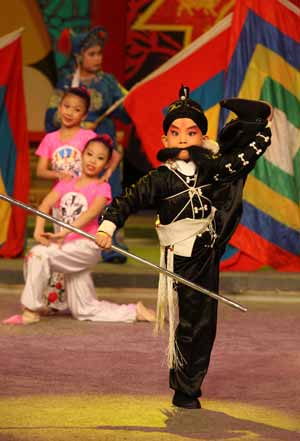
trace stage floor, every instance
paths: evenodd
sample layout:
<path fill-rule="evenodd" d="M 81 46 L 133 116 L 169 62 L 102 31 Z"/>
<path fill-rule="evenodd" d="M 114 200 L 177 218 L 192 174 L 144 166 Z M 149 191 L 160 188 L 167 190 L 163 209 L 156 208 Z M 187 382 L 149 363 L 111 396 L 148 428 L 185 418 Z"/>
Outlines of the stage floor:
<path fill-rule="evenodd" d="M 102 440 L 171 441 L 202 440 L 284 441 L 300 439 L 300 384 L 298 380 L 300 367 L 299 343 L 300 327 L 300 296 L 296 294 L 274 295 L 267 293 L 263 295 L 249 294 L 235 295 L 236 300 L 248 307 L 248 312 L 241 312 L 220 304 L 218 331 L 209 371 L 203 386 L 202 409 L 192 411 L 176 409 L 171 404 L 172 392 L 168 387 L 168 372 L 165 365 L 166 333 L 154 337 L 152 325 L 147 323 L 123 324 L 79 322 L 66 315 L 43 318 L 39 324 L 24 326 L 0 325 L 0 441 Z M 149 306 L 154 306 L 156 293 L 149 288 L 97 289 L 99 297 L 114 301 L 131 302 L 141 299 Z M 21 286 L 2 285 L 0 291 L 1 319 L 18 312 Z"/>

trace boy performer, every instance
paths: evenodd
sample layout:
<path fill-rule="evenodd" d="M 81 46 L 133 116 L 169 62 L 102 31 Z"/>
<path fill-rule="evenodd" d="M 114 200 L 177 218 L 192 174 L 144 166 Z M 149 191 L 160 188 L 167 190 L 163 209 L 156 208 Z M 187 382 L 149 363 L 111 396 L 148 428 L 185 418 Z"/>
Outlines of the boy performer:
<path fill-rule="evenodd" d="M 162 141 L 165 148 L 158 152 L 158 158 L 163 165 L 151 171 L 128 189 L 107 208 L 101 220 L 96 238 L 98 245 L 104 248 L 109 248 L 114 230 L 122 227 L 130 214 L 148 207 L 155 207 L 158 214 L 156 226 L 162 250 L 161 265 L 187 279 L 209 290 L 217 293 L 219 284 L 219 264 L 224 248 L 240 219 L 242 202 L 242 189 L 246 176 L 253 168 L 257 160 L 271 143 L 271 131 L 267 126 L 272 107 L 267 103 L 247 100 L 230 100 L 220 104 L 232 110 L 244 119 L 238 118 L 224 127 L 219 136 L 220 146 L 206 137 L 208 122 L 200 105 L 189 98 L 189 91 L 187 87 L 181 87 L 179 94 L 179 99 L 170 105 L 164 120 Z M 176 406 L 191 409 L 200 408 L 201 386 L 208 369 L 212 349 L 216 334 L 217 316 L 217 301 L 180 283 L 175 288 L 172 280 L 160 275 L 157 312 L 157 328 L 163 324 L 164 316 L 164 306 L 168 302 L 170 331 L 169 342 L 169 385 L 175 391 L 172 403 Z M 178 300 L 179 321 L 176 330 L 174 325 L 176 296 Z M 245 120 L 247 114 L 252 116 Z"/>

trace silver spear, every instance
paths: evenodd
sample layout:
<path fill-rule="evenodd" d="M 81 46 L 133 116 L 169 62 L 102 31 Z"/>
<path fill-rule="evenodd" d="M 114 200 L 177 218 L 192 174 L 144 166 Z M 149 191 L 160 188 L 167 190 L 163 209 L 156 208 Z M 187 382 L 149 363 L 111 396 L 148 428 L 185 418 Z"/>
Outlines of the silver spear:
<path fill-rule="evenodd" d="M 114 245 L 111 246 L 112 250 L 136 260 L 141 263 L 145 264 L 159 272 L 160 272 L 177 281 L 201 293 L 209 296 L 241 311 L 246 312 L 247 308 L 240 304 L 224 296 L 213 292 L 190 281 L 173 272 L 133 254 Z M 95 241 L 95 236 L 92 235 L 86 232 L 38 210 L 26 204 L 0 193 L 0 199 L 24 209 L 49 221 L 87 238 Z"/>

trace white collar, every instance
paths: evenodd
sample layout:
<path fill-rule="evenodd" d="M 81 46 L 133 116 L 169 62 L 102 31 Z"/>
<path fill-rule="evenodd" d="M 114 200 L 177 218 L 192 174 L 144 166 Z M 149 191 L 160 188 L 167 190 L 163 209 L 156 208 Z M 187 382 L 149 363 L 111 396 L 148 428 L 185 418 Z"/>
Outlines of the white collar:
<path fill-rule="evenodd" d="M 193 161 L 189 161 L 187 162 L 182 160 L 176 159 L 178 160 L 167 162 L 166 165 L 170 168 L 171 168 L 175 169 L 182 174 L 188 176 L 193 176 L 196 172 L 196 166 L 194 162 Z"/>

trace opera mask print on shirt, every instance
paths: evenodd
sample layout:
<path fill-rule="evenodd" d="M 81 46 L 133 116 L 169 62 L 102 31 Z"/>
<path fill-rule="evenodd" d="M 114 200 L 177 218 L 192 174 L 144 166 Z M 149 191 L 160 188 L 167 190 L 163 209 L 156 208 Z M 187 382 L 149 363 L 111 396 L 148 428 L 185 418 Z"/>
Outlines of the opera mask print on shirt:
<path fill-rule="evenodd" d="M 86 198 L 83 194 L 75 192 L 69 192 L 64 195 L 61 199 L 60 205 L 61 215 L 64 222 L 70 224 L 76 220 L 82 213 L 87 211 L 88 207 L 88 203 Z"/>
<path fill-rule="evenodd" d="M 81 152 L 76 148 L 70 145 L 64 145 L 54 150 L 52 157 L 52 169 L 58 172 L 70 172 L 74 177 L 81 175 Z"/>

